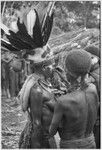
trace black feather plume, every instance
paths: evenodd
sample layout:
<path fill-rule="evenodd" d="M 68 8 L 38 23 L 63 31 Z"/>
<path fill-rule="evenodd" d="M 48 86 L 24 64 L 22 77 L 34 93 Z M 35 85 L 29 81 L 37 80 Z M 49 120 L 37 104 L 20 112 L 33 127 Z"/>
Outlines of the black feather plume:
<path fill-rule="evenodd" d="M 1 39 L 1 47 L 5 47 L 6 48 L 10 51 L 18 51 L 20 50 L 16 47 L 15 47 L 6 41 Z"/>
<path fill-rule="evenodd" d="M 33 39 L 34 43 L 38 46 L 36 47 L 43 47 L 43 40 L 42 36 L 40 23 L 37 11 L 35 9 L 36 16 L 36 20 L 35 24 L 33 28 Z"/>
<path fill-rule="evenodd" d="M 53 12 L 51 16 L 47 16 L 46 19 L 44 26 L 42 30 L 43 40 L 43 46 L 47 44 L 45 43 L 47 43 L 50 36 L 53 24 L 53 20 L 54 14 Z"/>
<path fill-rule="evenodd" d="M 18 48 L 20 50 L 27 49 L 31 50 L 29 49 L 33 49 L 33 47 L 29 44 L 22 40 L 22 37 L 20 40 L 20 36 L 18 39 L 18 35 L 12 31 L 9 31 L 10 35 L 7 35 L 7 39 L 8 38 L 10 43 L 14 46 Z"/>
<path fill-rule="evenodd" d="M 18 38 L 22 39 L 23 42 L 30 45 L 32 48 L 32 49 L 37 48 L 37 44 L 35 43 L 35 39 L 32 39 L 30 35 L 29 35 L 25 26 L 24 23 L 20 23 L 19 19 L 18 17 L 17 25 L 19 30 L 16 34 Z"/>

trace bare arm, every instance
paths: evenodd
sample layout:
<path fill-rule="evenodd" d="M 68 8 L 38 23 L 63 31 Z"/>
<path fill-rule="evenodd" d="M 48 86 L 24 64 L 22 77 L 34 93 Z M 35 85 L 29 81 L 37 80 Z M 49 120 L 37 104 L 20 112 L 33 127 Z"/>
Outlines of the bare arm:
<path fill-rule="evenodd" d="M 29 98 L 30 106 L 30 111 L 33 127 L 33 131 L 31 133 L 31 148 L 41 148 L 41 144 L 42 132 L 42 125 L 41 121 L 42 113 L 42 105 L 43 99 L 41 90 L 38 86 L 34 85 L 31 89 L 30 94 L 30 100 Z"/>
<path fill-rule="evenodd" d="M 49 131 L 50 137 L 54 136 L 56 133 L 61 120 L 63 115 L 63 107 L 59 101 L 57 103 L 56 101 L 55 110 L 54 108 L 54 113 L 50 127 Z"/>
<path fill-rule="evenodd" d="M 35 86 L 34 88 L 34 85 L 31 89 L 30 94 L 30 104 L 31 114 L 33 122 L 33 125 L 37 124 L 35 125 L 40 125 L 41 123 L 42 108 L 42 100 L 43 102 L 42 92 L 40 88 Z"/>

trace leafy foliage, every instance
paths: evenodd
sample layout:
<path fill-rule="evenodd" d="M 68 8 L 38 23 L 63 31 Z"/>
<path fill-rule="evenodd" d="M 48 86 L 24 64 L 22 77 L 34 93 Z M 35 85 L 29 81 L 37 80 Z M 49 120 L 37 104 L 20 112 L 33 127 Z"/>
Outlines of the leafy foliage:
<path fill-rule="evenodd" d="M 53 27 L 57 27 L 61 30 L 65 32 L 72 30 L 79 27 L 83 26 L 87 28 L 100 28 L 100 1 L 56 1 L 55 6 L 54 24 Z M 5 1 L 7 2 L 2 1 L 1 3 L 2 21 L 8 26 L 10 26 L 11 21 L 17 18 L 17 14 L 19 10 L 20 12 L 21 7 L 34 6 L 40 2 L 36 1 Z M 45 5 L 43 6 L 46 7 L 47 3 L 48 2 L 44 1 L 41 3 Z"/>
<path fill-rule="evenodd" d="M 96 3 L 92 1 L 66 1 L 64 2 L 60 1 L 62 2 L 57 2 L 56 5 L 56 13 L 55 17 L 59 19 L 55 19 L 56 25 L 60 27 L 58 28 L 62 28 L 62 30 L 68 30 L 68 31 L 73 29 L 74 28 L 75 30 L 75 27 L 80 26 L 78 27 L 83 26 L 87 28 L 91 28 L 95 27 L 99 28 L 100 22 L 99 18 L 98 18 L 100 14 L 100 2 L 96 2 Z M 62 25 L 62 21 L 63 23 L 63 28 Z"/>

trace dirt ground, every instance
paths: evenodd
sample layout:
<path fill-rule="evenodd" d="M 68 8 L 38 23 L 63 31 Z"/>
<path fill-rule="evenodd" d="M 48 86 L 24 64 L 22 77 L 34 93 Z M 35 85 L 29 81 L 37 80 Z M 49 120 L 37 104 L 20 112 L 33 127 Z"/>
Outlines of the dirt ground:
<path fill-rule="evenodd" d="M 2 111 L 1 109 L 1 114 L 2 120 L 1 118 L 2 130 L 2 135 L 1 133 L 2 138 L 1 143 L 2 141 L 2 148 L 5 149 L 14 149 L 18 148 L 19 137 L 20 137 L 21 132 L 23 129 L 26 123 L 27 119 L 27 114 L 25 114 L 22 112 L 20 104 L 16 104 L 14 100 L 9 99 L 2 97 L 1 100 L 1 105 Z"/>

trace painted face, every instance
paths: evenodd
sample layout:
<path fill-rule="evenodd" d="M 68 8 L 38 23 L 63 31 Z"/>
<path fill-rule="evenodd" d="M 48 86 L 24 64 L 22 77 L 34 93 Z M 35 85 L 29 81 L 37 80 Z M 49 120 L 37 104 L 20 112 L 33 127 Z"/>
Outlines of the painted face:
<path fill-rule="evenodd" d="M 52 77 L 53 70 L 53 66 L 51 65 L 43 67 L 43 69 L 45 77 L 50 78 Z"/>

